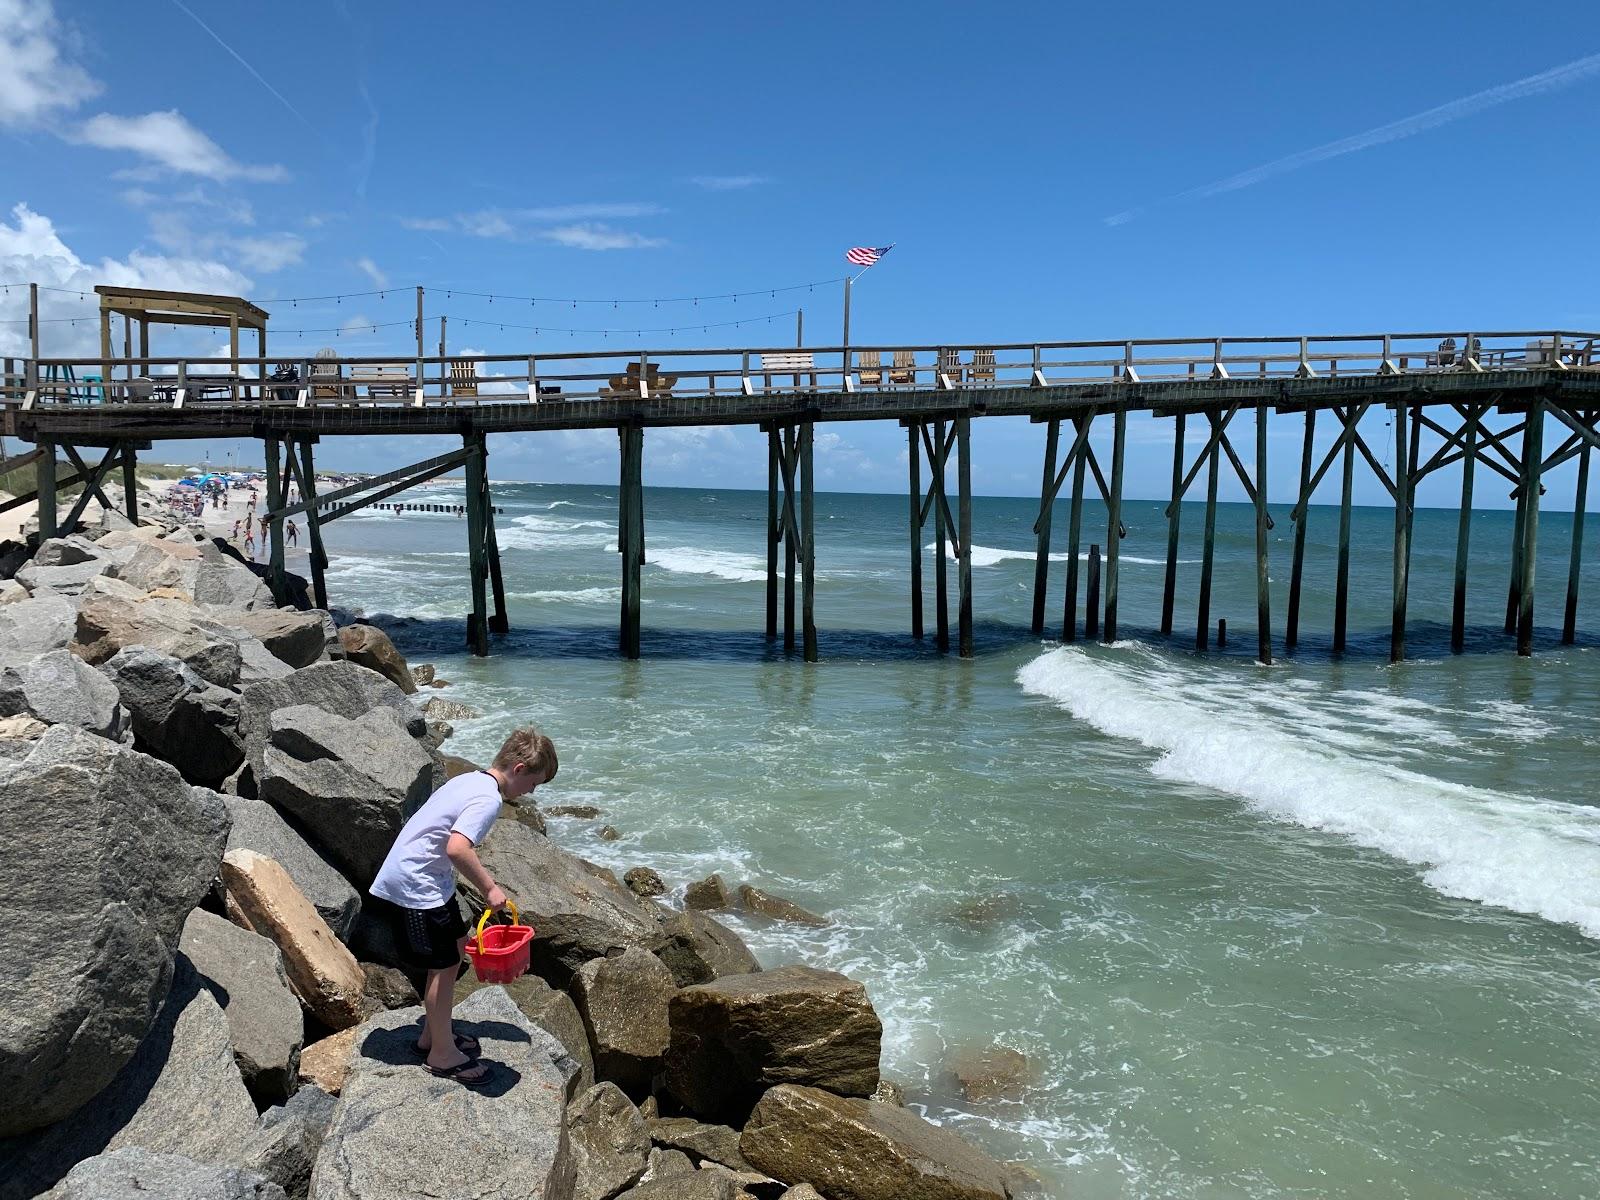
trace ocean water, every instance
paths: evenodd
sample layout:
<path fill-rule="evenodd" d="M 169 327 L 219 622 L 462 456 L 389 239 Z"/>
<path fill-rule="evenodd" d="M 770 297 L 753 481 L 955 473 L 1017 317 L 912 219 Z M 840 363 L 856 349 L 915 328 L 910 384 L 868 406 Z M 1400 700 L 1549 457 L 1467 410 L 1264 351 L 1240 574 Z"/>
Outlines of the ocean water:
<path fill-rule="evenodd" d="M 731 919 L 767 965 L 798 959 L 846 971 L 866 984 L 885 1023 L 884 1066 L 921 1112 L 1038 1171 L 1053 1195 L 1076 1197 L 1572 1197 L 1600 1195 L 1600 808 L 1594 803 L 1595 721 L 1600 712 L 1600 529 L 1592 522 L 1579 646 L 1557 646 L 1571 518 L 1541 517 L 1538 654 L 1518 660 L 1503 632 L 1511 514 L 1476 514 L 1467 653 L 1447 652 L 1455 512 L 1416 513 L 1409 662 L 1387 664 L 1391 513 L 1357 509 L 1349 654 L 1329 656 L 1336 511 L 1311 509 L 1301 649 L 1267 669 L 1254 663 L 1253 510 L 1221 505 L 1213 616 L 1229 619 L 1228 650 L 1193 653 L 1201 509 L 1186 505 L 1176 636 L 1156 636 L 1167 530 L 1158 503 L 1129 504 L 1122 553 L 1122 642 L 1059 644 L 1065 510 L 1057 509 L 1049 638 L 1030 635 L 1033 504 L 980 497 L 973 513 L 977 657 L 965 662 L 908 637 L 906 500 L 890 496 L 819 494 L 816 521 L 820 664 L 808 665 L 764 639 L 764 494 L 713 490 L 647 489 L 642 661 L 617 657 L 616 489 L 503 483 L 495 489 L 512 629 L 486 661 L 464 654 L 465 527 L 456 516 L 367 513 L 329 527 L 333 602 L 396 615 L 390 629 L 412 662 L 431 662 L 484 717 L 458 723 L 452 751 L 487 757 L 513 722 L 536 721 L 559 742 L 563 770 L 542 801 L 598 804 L 600 821 L 553 820 L 552 834 L 580 854 L 617 868 L 649 863 L 677 889 L 713 870 L 779 892 L 835 919 L 821 931 Z M 952 1052 L 998 1043 L 1026 1054 L 1031 1078 L 1014 1097 L 966 1102 L 947 1073 Z M 1292 527 L 1281 508 L 1270 548 L 1279 650 Z M 445 480 L 406 498 L 458 502 L 461 487 Z M 1104 541 L 1104 509 L 1088 506 L 1085 541 Z"/>

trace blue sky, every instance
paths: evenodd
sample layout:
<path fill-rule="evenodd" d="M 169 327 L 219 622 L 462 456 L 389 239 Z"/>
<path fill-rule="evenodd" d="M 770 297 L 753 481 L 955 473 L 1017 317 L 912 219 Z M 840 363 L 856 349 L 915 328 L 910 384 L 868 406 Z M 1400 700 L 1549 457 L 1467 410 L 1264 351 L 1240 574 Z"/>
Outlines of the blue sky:
<path fill-rule="evenodd" d="M 839 285 L 769 296 L 761 289 L 843 275 L 846 246 L 895 242 L 898 249 L 856 285 L 852 340 L 918 343 L 1454 328 L 1596 328 L 1600 304 L 1591 294 L 1595 169 L 1586 134 L 1600 99 L 1600 39 L 1584 45 L 1589 9 L 1543 5 L 1519 26 L 1500 5 L 1224 5 L 644 5 L 237 4 L 166 0 L 127 4 L 0 0 L 0 61 L 22 65 L 0 84 L 0 282 L 142 282 L 274 298 L 390 290 L 386 295 L 268 307 L 278 330 L 409 321 L 422 282 L 430 316 L 450 314 L 453 349 L 547 351 L 636 340 L 497 329 L 472 319 L 587 328 L 708 324 L 783 313 L 771 326 L 647 338 L 660 344 L 787 341 L 800 304 L 811 342 L 839 338 Z M 764 486 L 765 456 L 753 432 L 651 432 L 645 445 L 647 482 Z M 612 434 L 497 437 L 491 471 L 502 478 L 611 480 L 617 468 Z M 877 425 L 833 427 L 819 444 L 822 487 L 895 491 L 904 477 L 900 431 Z M 1036 491 L 1043 438 L 1024 422 L 980 421 L 974 441 L 979 492 Z M 653 297 L 748 291 L 740 300 L 634 308 L 489 305 L 450 290 L 563 297 Z M 1129 446 L 1129 492 L 1159 495 L 1170 476 L 1170 434 L 1140 422 Z M 275 346 L 379 354 L 411 344 L 404 325 L 370 334 L 274 335 Z M 372 440 L 324 449 L 325 463 L 374 469 L 398 462 L 412 447 Z M 50 299 L 47 350 L 91 345 L 92 329 L 59 320 L 91 307 Z M 1292 489 L 1298 426 L 1278 423 L 1274 497 Z M 0 299 L 0 320 L 21 316 L 16 288 Z M 204 349 L 173 331 L 169 353 Z M 7 324 L 0 342 L 14 353 L 22 327 Z"/>

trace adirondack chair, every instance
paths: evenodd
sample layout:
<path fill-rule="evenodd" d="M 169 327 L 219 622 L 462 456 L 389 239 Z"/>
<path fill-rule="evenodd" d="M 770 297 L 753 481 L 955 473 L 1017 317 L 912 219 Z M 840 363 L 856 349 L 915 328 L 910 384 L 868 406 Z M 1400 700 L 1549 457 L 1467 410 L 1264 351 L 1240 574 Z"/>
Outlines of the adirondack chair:
<path fill-rule="evenodd" d="M 812 352 L 784 352 L 782 353 L 764 354 L 760 356 L 760 369 L 763 373 L 765 389 L 771 390 L 773 374 L 790 374 L 794 380 L 792 387 L 800 387 L 800 376 L 807 376 L 811 387 L 816 388 L 816 377 Z"/>
<path fill-rule="evenodd" d="M 312 383 L 312 397 L 314 401 L 327 400 L 336 401 L 353 397 L 353 393 L 341 383 L 342 369 L 337 360 L 337 353 L 328 347 L 318 351 L 309 368 L 309 377 Z"/>
<path fill-rule="evenodd" d="M 895 350 L 893 354 L 892 366 L 889 375 L 889 380 L 892 385 L 913 385 L 916 381 L 914 352 L 909 350 Z"/>
<path fill-rule="evenodd" d="M 472 360 L 456 359 L 449 362 L 450 394 L 457 397 L 475 397 L 479 395 L 476 365 Z"/>
<path fill-rule="evenodd" d="M 970 382 L 994 382 L 996 375 L 996 360 L 995 351 L 991 348 L 980 348 L 973 351 L 969 376 Z"/>
<path fill-rule="evenodd" d="M 958 384 L 963 381 L 964 373 L 959 350 L 948 348 L 941 348 L 938 355 L 937 376 L 947 378 L 951 384 Z"/>
<path fill-rule="evenodd" d="M 858 356 L 859 376 L 860 383 L 864 387 L 876 388 L 881 386 L 883 379 L 881 356 L 880 351 L 872 350 L 870 351 L 861 351 Z"/>

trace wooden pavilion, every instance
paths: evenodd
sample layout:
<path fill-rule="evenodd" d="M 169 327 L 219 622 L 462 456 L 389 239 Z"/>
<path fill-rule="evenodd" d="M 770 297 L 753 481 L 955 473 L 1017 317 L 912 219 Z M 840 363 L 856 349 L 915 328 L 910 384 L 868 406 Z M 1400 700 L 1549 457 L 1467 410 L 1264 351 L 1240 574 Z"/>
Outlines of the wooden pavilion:
<path fill-rule="evenodd" d="M 94 290 L 100 298 L 100 344 L 102 361 L 113 359 L 112 317 L 120 313 L 123 318 L 123 359 L 133 359 L 132 328 L 136 321 L 139 329 L 137 358 L 149 359 L 149 331 L 151 324 L 190 325 L 229 329 L 229 357 L 238 362 L 240 329 L 255 329 L 257 337 L 257 358 L 265 359 L 268 312 L 242 297 L 97 285 Z"/>

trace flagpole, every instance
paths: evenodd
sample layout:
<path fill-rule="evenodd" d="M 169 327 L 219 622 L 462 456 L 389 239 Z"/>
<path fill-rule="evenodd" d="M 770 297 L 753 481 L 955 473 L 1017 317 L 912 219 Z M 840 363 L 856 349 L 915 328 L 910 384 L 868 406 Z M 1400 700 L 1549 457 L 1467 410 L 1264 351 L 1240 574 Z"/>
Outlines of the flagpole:
<path fill-rule="evenodd" d="M 844 282 L 843 319 L 843 342 L 846 364 L 848 364 L 848 359 L 850 340 L 851 291 L 853 282 L 853 277 L 846 275 Z"/>

